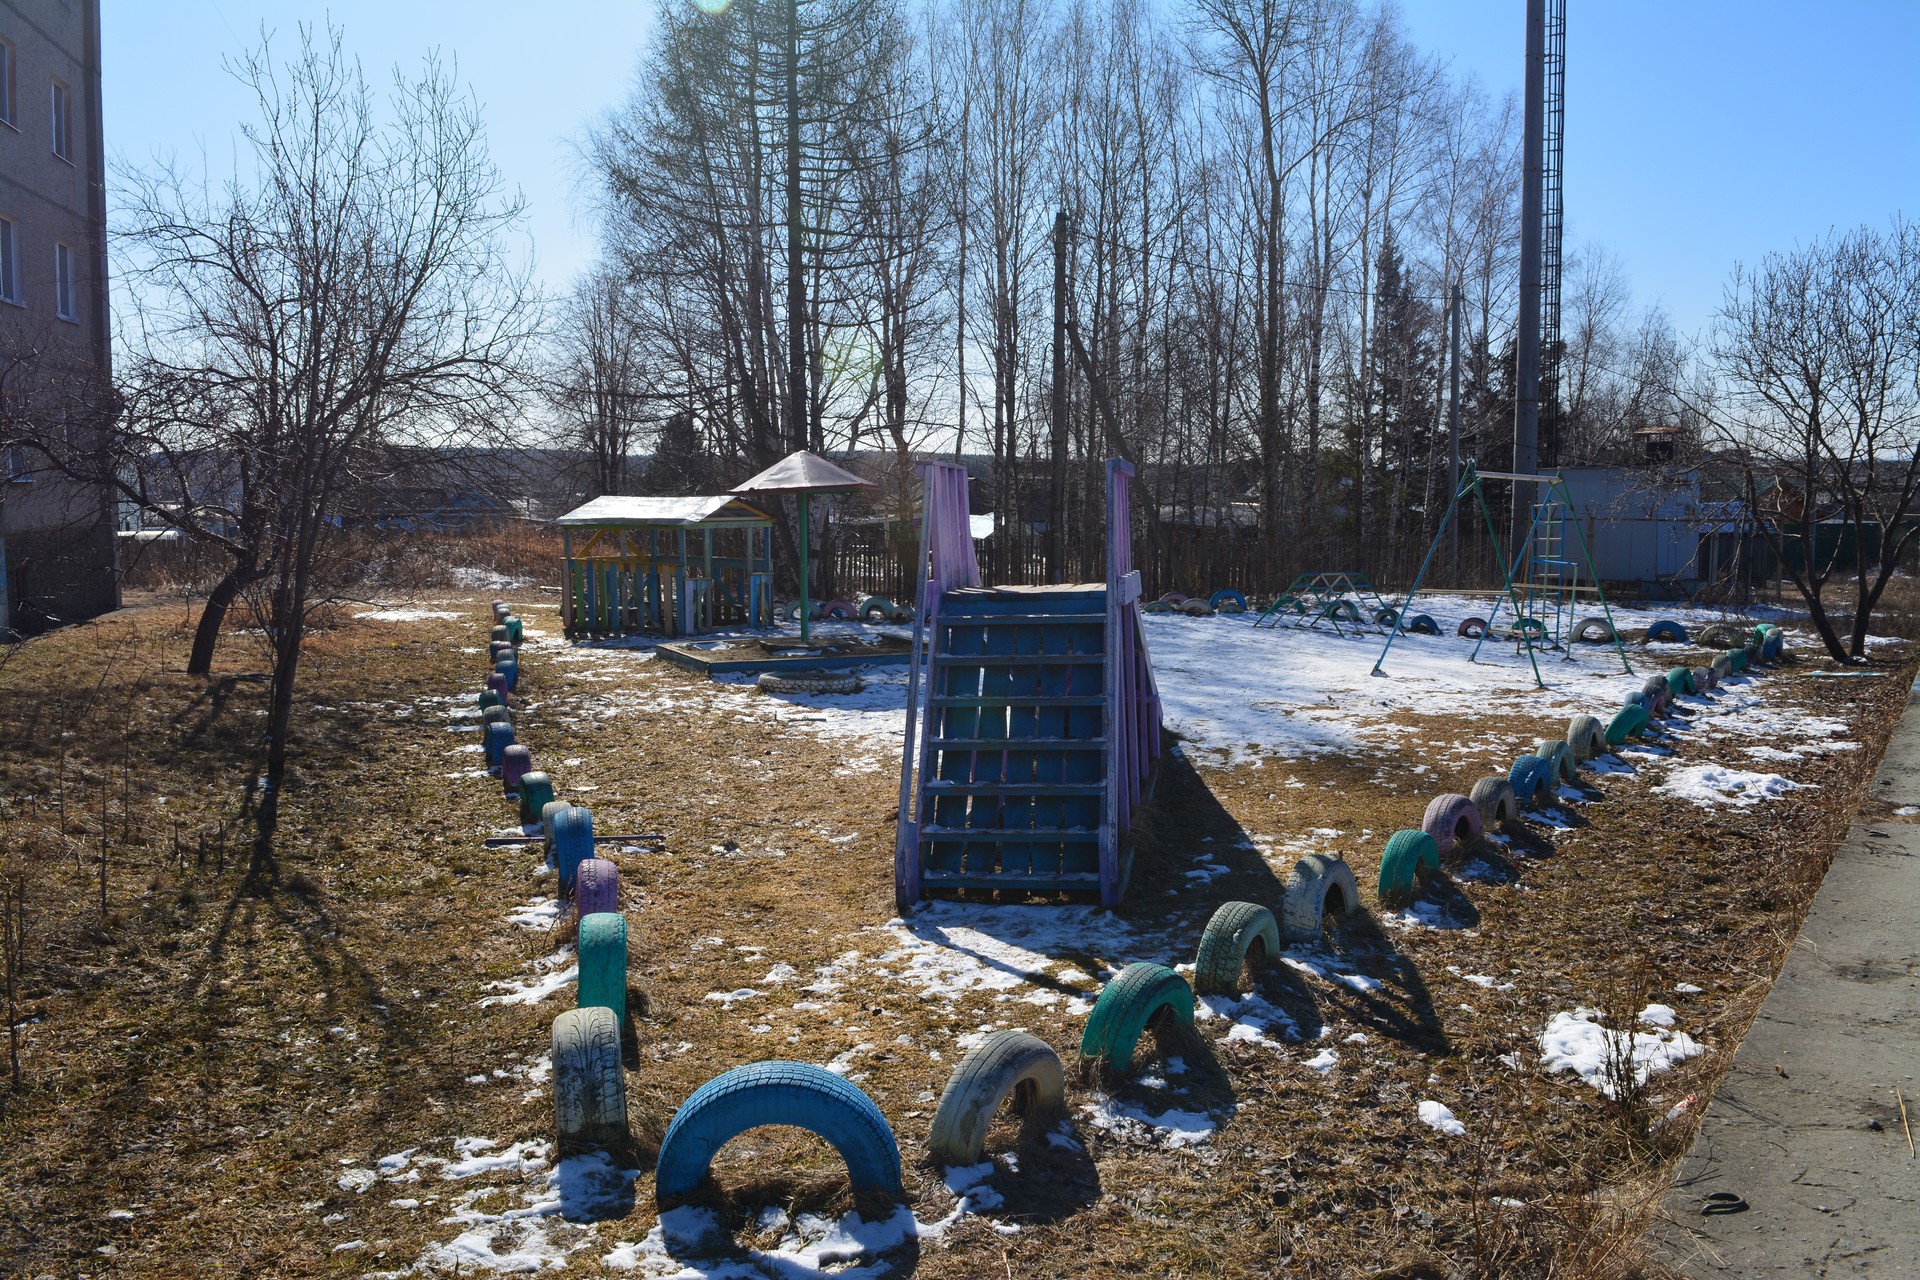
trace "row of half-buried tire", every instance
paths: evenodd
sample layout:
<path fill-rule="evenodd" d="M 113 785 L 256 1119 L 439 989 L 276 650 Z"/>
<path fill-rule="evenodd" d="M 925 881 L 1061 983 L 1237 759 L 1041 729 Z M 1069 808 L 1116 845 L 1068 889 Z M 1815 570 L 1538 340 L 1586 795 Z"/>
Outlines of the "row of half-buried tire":
<path fill-rule="evenodd" d="M 553 780 L 546 772 L 534 769 L 531 747 L 517 741 L 511 699 L 519 688 L 524 625 L 506 602 L 495 600 L 489 652 L 494 668 L 479 698 L 483 723 L 483 744 L 489 773 L 499 776 L 505 796 L 516 804 L 522 828 L 538 822 L 546 859 L 556 870 L 562 896 L 574 899 L 578 970 L 576 1007 L 557 1016 L 551 1028 L 555 1130 L 562 1149 L 625 1143 L 629 1133 L 619 1031 L 627 1010 L 627 920 L 619 912 L 618 868 L 610 861 L 596 857 L 591 810 L 557 798 Z"/>

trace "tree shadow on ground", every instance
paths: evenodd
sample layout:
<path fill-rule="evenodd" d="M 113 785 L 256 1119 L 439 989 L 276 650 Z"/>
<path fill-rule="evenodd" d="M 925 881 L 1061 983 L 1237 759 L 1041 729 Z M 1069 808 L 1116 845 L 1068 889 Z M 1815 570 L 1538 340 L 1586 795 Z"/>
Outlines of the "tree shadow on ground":
<path fill-rule="evenodd" d="M 1433 1005 L 1431 992 L 1413 961 L 1401 951 L 1374 915 L 1357 911 L 1341 919 L 1337 933 L 1345 954 L 1365 976 L 1374 979 L 1378 985 L 1364 991 L 1360 985 L 1336 977 L 1325 998 L 1326 1006 L 1358 1025 L 1368 1027 L 1426 1053 L 1447 1054 L 1453 1050 Z M 1433 882 L 1448 881 L 1442 875 Z"/>

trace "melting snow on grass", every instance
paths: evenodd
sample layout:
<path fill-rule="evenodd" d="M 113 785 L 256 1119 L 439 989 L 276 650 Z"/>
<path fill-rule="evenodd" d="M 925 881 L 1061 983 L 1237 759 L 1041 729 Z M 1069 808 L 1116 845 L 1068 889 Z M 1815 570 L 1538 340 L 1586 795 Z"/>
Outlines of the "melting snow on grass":
<path fill-rule="evenodd" d="M 1129 1141 L 1172 1148 L 1191 1147 L 1207 1142 L 1218 1128 L 1211 1115 L 1174 1108 L 1155 1113 L 1132 1103 L 1096 1094 L 1094 1101 L 1081 1107 L 1091 1125 Z"/>
<path fill-rule="evenodd" d="M 1450 1136 L 1464 1136 L 1466 1129 L 1463 1123 L 1458 1120 L 1450 1108 L 1435 1100 L 1423 1100 L 1418 1105 L 1417 1111 L 1419 1119 L 1428 1126 L 1443 1134 Z"/>
<path fill-rule="evenodd" d="M 1674 1012 L 1667 1006 L 1654 1004 L 1640 1014 L 1640 1020 L 1658 1025 L 1656 1031 L 1611 1031 L 1600 1024 L 1600 1011 L 1584 1007 L 1552 1015 L 1540 1040 L 1543 1066 L 1550 1072 L 1572 1071 L 1589 1085 L 1611 1098 L 1615 1092 L 1615 1081 L 1609 1077 L 1624 1069 L 1629 1056 L 1635 1084 L 1644 1084 L 1647 1079 L 1705 1051 L 1705 1047 L 1688 1034 L 1668 1029 Z M 1663 1014 L 1668 1022 L 1657 1021 Z"/>
<path fill-rule="evenodd" d="M 1776 773 L 1760 773 L 1730 768 L 1714 764 L 1675 766 L 1665 780 L 1653 788 L 1655 792 L 1674 796 L 1704 807 L 1722 806 L 1750 807 L 1764 800 L 1776 798 L 1788 791 L 1808 785 L 1794 782 Z"/>

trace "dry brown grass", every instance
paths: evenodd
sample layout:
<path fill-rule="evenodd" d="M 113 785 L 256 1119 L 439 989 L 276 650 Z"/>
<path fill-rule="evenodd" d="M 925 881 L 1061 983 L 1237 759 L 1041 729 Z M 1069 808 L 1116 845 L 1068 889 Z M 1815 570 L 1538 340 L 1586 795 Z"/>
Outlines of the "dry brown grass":
<path fill-rule="evenodd" d="M 501 923 L 507 908 L 539 891 L 528 855 L 482 850 L 478 839 L 508 815 L 495 787 L 456 777 L 444 720 L 400 708 L 476 688 L 485 594 L 472 593 L 461 622 L 343 625 L 315 636 L 276 878 L 249 882 L 239 811 L 262 693 L 236 640 L 210 683 L 182 677 L 188 614 L 153 607 L 12 649 L 0 671 L 0 792 L 14 817 L 14 856 L 32 879 L 24 1090 L 0 1096 L 0 1256 L 21 1273 L 332 1275 L 406 1263 L 455 1230 L 437 1223 L 447 1195 L 425 1183 L 421 1211 L 393 1207 L 388 1184 L 360 1197 L 335 1186 L 341 1166 L 417 1145 L 445 1156 L 450 1136 L 540 1137 L 547 1104 L 465 1078 L 538 1055 L 560 1004 L 476 1010 L 485 982 L 516 975 L 557 941 Z M 1351 968 L 1382 980 L 1371 994 L 1272 970 L 1263 991 L 1307 1027 L 1370 1037 L 1326 1078 L 1265 1047 L 1193 1036 L 1177 1045 L 1197 1083 L 1180 1103 L 1231 1116 L 1210 1144 L 1176 1151 L 1083 1127 L 1084 1154 L 1028 1138 L 996 1181 L 1017 1236 L 972 1219 L 912 1264 L 916 1276 L 1634 1276 L 1634 1241 L 1698 1115 L 1652 1132 L 1674 1098 L 1710 1091 L 1769 984 L 1901 704 L 1910 666 L 1877 681 L 1777 681 L 1775 689 L 1851 725 L 1864 750 L 1821 757 L 1802 776 L 1822 785 L 1751 811 L 1704 810 L 1607 778 L 1573 829 L 1515 837 L 1509 884 L 1447 883 L 1438 890 L 1479 920 L 1473 932 L 1387 929 L 1359 920 L 1333 938 Z M 852 947 L 876 955 L 891 907 L 892 774 L 834 772 L 841 746 L 726 718 L 662 714 L 575 723 L 592 686 L 531 661 L 522 735 L 596 811 L 601 826 L 664 831 L 665 853 L 618 855 L 648 1016 L 639 1024 L 629 1078 L 644 1151 L 680 1099 L 724 1067 L 777 1055 L 822 1063 L 861 1043 L 855 1071 L 896 1128 L 923 1219 L 951 1202 L 934 1171 L 913 1163 L 964 1031 L 1008 1011 L 985 996 L 950 1003 L 877 979 L 810 1016 L 790 986 L 731 1012 L 705 994 L 754 984 L 776 958 L 808 974 Z M 1417 725 L 1367 757 L 1272 762 L 1265 770 L 1169 767 L 1124 920 L 1141 936 L 1166 935 L 1185 960 L 1206 916 L 1223 900 L 1278 901 L 1276 870 L 1237 841 L 1322 827 L 1374 833 L 1350 855 L 1365 887 L 1387 832 L 1416 822 L 1428 795 L 1510 761 L 1514 743 L 1565 727 L 1547 719 L 1473 728 L 1485 756 L 1414 775 L 1446 725 Z M 1529 1052 L 1545 1010 L 1599 1003 L 1617 1017 L 1682 977 L 1709 988 L 1684 1014 L 1714 1049 L 1615 1108 L 1581 1085 L 1503 1066 L 1502 1055 Z M 833 1213 L 850 1207 L 836 1159 L 816 1138 L 762 1129 L 729 1146 L 716 1167 L 724 1222 L 750 1243 L 759 1205 Z M 1017 1021 L 1067 1053 L 1080 1027 L 1063 1006 L 1018 1005 Z M 1471 1127 L 1468 1140 L 1441 1140 L 1413 1117 L 1420 1097 L 1444 1097 Z M 651 1223 L 651 1181 L 641 1178 L 632 1221 L 603 1227 L 599 1240 L 637 1239 Z M 1194 892 L 1182 871 L 1207 839 L 1230 873 Z M 92 902 L 101 793 L 106 793 L 109 911 Z M 1452 966 L 1516 978 L 1509 994 L 1462 984 Z M 1162 1108 L 1168 1100 L 1135 1080 L 1117 1094 Z M 679 671 L 649 670 L 649 681 L 694 684 Z M 358 1237 L 366 1250 L 336 1258 L 333 1244 Z M 1072 956 L 1089 973 L 1115 957 Z M 550 608 L 522 609 L 551 630 Z"/>

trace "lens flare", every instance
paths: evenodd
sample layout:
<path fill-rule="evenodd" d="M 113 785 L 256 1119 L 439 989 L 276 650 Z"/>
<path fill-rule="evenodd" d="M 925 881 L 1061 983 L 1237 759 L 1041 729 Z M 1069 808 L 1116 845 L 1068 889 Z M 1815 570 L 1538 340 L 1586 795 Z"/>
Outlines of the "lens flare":
<path fill-rule="evenodd" d="M 695 6 L 701 13 L 712 16 L 717 16 L 723 14 L 730 8 L 732 0 L 694 0 Z"/>

